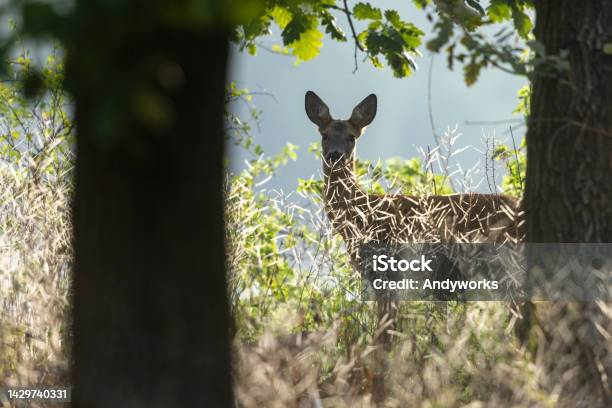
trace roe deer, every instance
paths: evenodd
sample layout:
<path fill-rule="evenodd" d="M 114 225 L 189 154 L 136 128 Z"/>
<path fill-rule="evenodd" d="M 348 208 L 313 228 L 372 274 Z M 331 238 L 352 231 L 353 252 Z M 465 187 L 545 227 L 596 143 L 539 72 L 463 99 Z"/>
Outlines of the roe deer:
<path fill-rule="evenodd" d="M 354 169 L 356 141 L 374 119 L 377 109 L 377 97 L 372 93 L 353 109 L 350 120 L 336 120 L 332 118 L 328 107 L 313 91 L 307 91 L 305 98 L 306 112 L 310 120 L 317 125 L 322 138 L 322 156 L 325 187 L 324 197 L 326 213 L 334 228 L 343 238 L 353 261 L 356 256 L 357 245 L 370 242 L 387 243 L 432 242 L 489 242 L 500 243 L 521 241 L 523 233 L 523 223 L 519 200 L 512 197 L 496 194 L 468 193 L 464 194 L 419 196 L 367 194 L 358 184 Z"/>
<path fill-rule="evenodd" d="M 375 117 L 377 109 L 377 97 L 373 94 L 369 95 L 353 109 L 351 117 L 347 120 L 332 119 L 328 106 L 311 90 L 305 94 L 305 107 L 308 118 L 317 125 L 322 138 L 322 156 L 324 179 L 324 197 L 326 213 L 333 227 L 343 238 L 353 266 L 357 268 L 359 246 L 368 243 L 398 244 L 405 243 L 467 242 L 516 243 L 523 241 L 523 216 L 519 200 L 498 194 L 481 194 L 473 193 L 446 195 L 417 196 L 368 194 L 358 184 L 355 173 L 355 149 L 356 141 Z M 393 302 L 378 299 L 378 317 L 384 330 L 379 340 L 383 349 L 389 351 L 391 343 L 389 333 L 394 327 L 397 308 Z M 376 402 L 384 399 L 384 370 L 379 370 L 374 398 Z"/>

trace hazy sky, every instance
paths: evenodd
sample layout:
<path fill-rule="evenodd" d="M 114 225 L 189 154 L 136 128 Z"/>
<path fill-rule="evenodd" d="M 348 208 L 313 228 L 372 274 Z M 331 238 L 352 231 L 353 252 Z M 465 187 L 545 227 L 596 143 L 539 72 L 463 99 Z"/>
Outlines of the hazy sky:
<path fill-rule="evenodd" d="M 293 58 L 273 54 L 262 49 L 254 57 L 234 49 L 229 79 L 253 91 L 267 92 L 275 96 L 254 96 L 254 103 L 262 112 L 259 131 L 255 130 L 254 137 L 268 154 L 276 153 L 288 142 L 300 146 L 298 161 L 289 163 L 266 187 L 282 189 L 287 192 L 295 190 L 298 178 L 319 177 L 320 162 L 307 152 L 308 145 L 320 138 L 314 125 L 308 119 L 304 111 L 304 95 L 307 90 L 313 90 L 327 103 L 334 118 L 348 118 L 353 107 L 371 92 L 378 96 L 378 112 L 374 121 L 357 143 L 357 157 L 374 160 L 395 157 L 410 158 L 418 155 L 416 146 L 434 145 L 428 110 L 428 79 L 431 57 L 423 45 L 420 50 L 424 57 L 416 59 L 419 69 L 408 78 L 395 79 L 389 69 L 378 70 L 359 57 L 359 69 L 354 75 L 353 42 L 338 43 L 325 36 L 320 56 L 296 66 Z M 527 83 L 526 79 L 491 69 L 482 72 L 478 82 L 469 88 L 464 84 L 461 66 L 456 66 L 454 71 L 447 70 L 445 54 L 434 56 L 431 90 L 431 101 L 435 127 L 439 133 L 449 126 L 457 126 L 462 135 L 458 142 L 459 147 L 470 145 L 474 147 L 456 156 L 456 160 L 464 169 L 473 166 L 483 155 L 476 150 L 484 150 L 483 135 L 496 133 L 496 138 L 510 140 L 507 134 L 509 124 L 489 125 L 467 125 L 465 121 L 494 121 L 517 118 L 512 112 L 516 105 L 518 89 Z M 431 35 L 431 26 L 423 12 L 415 8 L 411 2 L 386 0 L 374 3 L 377 7 L 397 9 L 405 20 L 411 21 L 426 33 L 425 42 Z M 232 148 L 230 155 L 233 168 L 240 168 L 246 156 Z M 279 28 L 274 26 L 273 36 L 263 40 L 268 46 L 279 42 Z M 337 15 L 338 22 L 348 35 L 348 24 L 343 15 Z M 523 137 L 522 128 L 514 136 Z M 245 113 L 239 106 L 235 111 Z"/>

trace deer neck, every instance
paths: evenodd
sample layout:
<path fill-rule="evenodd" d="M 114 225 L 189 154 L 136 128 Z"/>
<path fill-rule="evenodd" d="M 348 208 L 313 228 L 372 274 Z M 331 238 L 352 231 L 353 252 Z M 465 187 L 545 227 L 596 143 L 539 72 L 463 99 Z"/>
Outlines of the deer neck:
<path fill-rule="evenodd" d="M 324 192 L 325 206 L 327 215 L 335 229 L 344 237 L 346 241 L 356 233 L 350 229 L 356 227 L 356 220 L 361 220 L 364 214 L 359 214 L 359 204 L 366 196 L 366 192 L 359 187 L 355 173 L 355 167 L 354 158 L 341 165 L 337 165 L 332 168 L 324 164 L 323 166 L 324 174 Z"/>
<path fill-rule="evenodd" d="M 342 165 L 337 165 L 333 167 L 323 164 L 325 186 L 324 197 L 327 205 L 333 207 L 354 201 L 358 197 L 365 195 L 365 194 L 358 185 L 355 173 L 355 164 L 353 159 Z"/>

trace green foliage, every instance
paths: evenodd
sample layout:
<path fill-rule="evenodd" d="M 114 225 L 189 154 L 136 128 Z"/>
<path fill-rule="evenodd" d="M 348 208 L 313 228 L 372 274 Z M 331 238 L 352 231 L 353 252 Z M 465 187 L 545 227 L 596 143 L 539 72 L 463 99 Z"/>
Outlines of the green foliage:
<path fill-rule="evenodd" d="M 369 193 L 382 194 L 389 190 L 396 191 L 401 194 L 410 195 L 451 194 L 452 190 L 449 185 L 447 180 L 444 176 L 430 173 L 429 169 L 424 168 L 423 164 L 420 159 L 416 158 L 405 160 L 398 158 L 391 158 L 384 161 L 384 163 L 378 162 L 374 164 L 369 161 L 357 161 L 356 166 L 357 175 L 361 182 L 361 184 Z"/>
<path fill-rule="evenodd" d="M 531 85 L 526 85 L 519 89 L 518 94 L 518 102 L 517 106 L 512 113 L 522 114 L 527 120 L 530 114 L 531 90 Z"/>
<path fill-rule="evenodd" d="M 471 0 L 466 2 L 451 0 L 438 0 L 436 4 L 441 15 L 434 25 L 434 36 L 427 44 L 428 49 L 435 52 L 445 49 L 447 55 L 448 67 L 452 70 L 456 62 L 463 64 L 464 76 L 465 81 L 468 86 L 476 82 L 482 69 L 492 66 L 510 73 L 521 75 L 527 75 L 529 66 L 533 62 L 522 58 L 524 47 L 516 44 L 515 36 L 525 40 L 530 40 L 533 25 L 527 11 L 534 7 L 530 1 L 520 0 L 492 0 L 488 7 L 484 10 L 477 0 Z M 496 24 L 503 25 L 490 39 L 481 31 L 476 28 Z M 472 14 L 466 11 L 464 18 L 456 10 L 465 10 L 468 6 L 475 10 Z M 513 25 L 511 30 L 502 24 L 510 20 Z M 455 24 L 460 26 L 461 30 L 458 35 L 455 30 Z M 484 19 L 485 14 L 488 19 Z"/>
<path fill-rule="evenodd" d="M 321 28 L 334 40 L 343 42 L 347 41 L 347 36 L 332 13 L 334 10 L 343 12 L 348 18 L 368 23 L 367 28 L 354 36 L 355 46 L 365 53 L 370 62 L 377 67 L 382 67 L 381 58 L 384 58 L 396 77 L 408 76 L 416 67 L 413 57 L 420 55 L 417 49 L 421 42 L 422 32 L 412 24 L 401 20 L 398 12 L 394 10 L 382 10 L 369 3 L 359 2 L 350 10 L 344 8 L 343 2 L 329 1 L 313 1 L 303 0 L 294 2 L 276 1 L 267 2 L 264 11 L 256 17 L 237 27 L 234 38 L 240 45 L 241 49 L 246 49 L 250 54 L 255 55 L 257 48 L 256 40 L 260 37 L 269 35 L 274 23 L 280 28 L 282 44 L 293 55 L 297 58 L 297 62 L 310 60 L 319 54 L 322 43 L 323 34 Z M 274 45 L 273 50 L 281 50 L 282 46 Z"/>
<path fill-rule="evenodd" d="M 391 69 L 394 76 L 399 78 L 409 76 L 417 67 L 414 57 L 421 56 L 419 49 L 424 33 L 413 24 L 402 20 L 398 12 L 392 9 L 384 10 L 369 2 L 358 2 L 349 10 L 344 2 L 333 0 L 318 1 L 302 0 L 289 2 L 277 0 L 266 2 L 265 10 L 256 17 L 239 26 L 234 37 L 241 47 L 254 55 L 257 49 L 256 38 L 270 34 L 272 22 L 280 27 L 284 49 L 279 45 L 272 46 L 275 52 L 290 53 L 297 57 L 298 62 L 315 58 L 321 50 L 323 34 L 320 27 L 334 40 L 345 42 L 348 36 L 338 24 L 332 11 L 344 13 L 349 20 L 349 25 L 354 35 L 355 47 L 366 54 L 366 58 L 376 67 L 383 68 L 383 60 Z M 482 69 L 492 66 L 518 75 L 527 75 L 530 62 L 520 57 L 524 52 L 523 44 L 517 44 L 514 37 L 530 41 L 533 24 L 528 12 L 534 6 L 530 0 L 493 0 L 485 9 L 479 0 L 414 0 L 415 5 L 429 13 L 429 8 L 434 8 L 440 17 L 435 21 L 432 36 L 426 45 L 429 50 L 436 52 L 446 49 L 449 69 L 457 62 L 463 64 L 466 84 L 471 85 L 476 82 Z M 490 39 L 478 28 L 496 24 L 502 25 L 507 22 L 512 22 L 512 30 L 505 25 Z M 359 32 L 355 32 L 356 22 L 363 22 L 367 26 Z"/>
<path fill-rule="evenodd" d="M 347 41 L 346 35 L 342 29 L 338 25 L 335 18 L 330 14 L 324 14 L 321 19 L 321 23 L 325 28 L 326 33 L 329 34 L 331 38 L 338 41 L 343 42 Z"/>
<path fill-rule="evenodd" d="M 319 29 L 319 23 L 323 26 L 332 39 L 345 42 L 346 38 L 343 31 L 337 24 L 335 18 L 326 7 L 327 2 L 287 2 L 279 1 L 267 3 L 265 8 L 255 17 L 237 26 L 234 35 L 234 40 L 240 44 L 241 49 L 246 49 L 254 56 L 257 48 L 256 41 L 259 37 L 271 34 L 272 23 L 276 23 L 281 30 L 281 36 L 283 43 L 297 59 L 298 62 L 310 60 L 318 55 L 322 44 L 323 35 Z"/>
<path fill-rule="evenodd" d="M 0 82 L 0 158 L 9 163 L 15 163 L 24 160 L 29 162 L 28 173 L 33 177 L 53 180 L 70 178 L 73 159 L 73 145 L 74 141 L 73 124 L 67 113 L 68 101 L 63 86 L 63 64 L 59 63 L 57 52 L 48 56 L 44 65 L 36 69 L 38 79 L 44 92 L 30 92 L 30 98 L 26 97 L 34 69 L 29 51 L 22 48 L 21 53 L 10 62 L 10 74 L 14 81 Z"/>
<path fill-rule="evenodd" d="M 357 3 L 353 9 L 353 13 L 356 19 L 361 20 L 371 19 L 372 20 L 382 20 L 382 14 L 381 10 L 370 5 L 370 3 Z"/>
<path fill-rule="evenodd" d="M 284 44 L 288 46 L 299 61 L 306 61 L 317 56 L 322 45 L 322 34 L 318 29 L 318 20 L 317 15 L 304 13 L 299 8 L 292 12 L 281 7 L 277 7 L 272 10 L 271 15 L 282 30 L 281 36 Z M 330 21 L 333 17 L 325 15 L 325 20 Z"/>
<path fill-rule="evenodd" d="M 490 4 L 487 8 L 487 14 L 492 21 L 496 23 L 502 22 L 511 18 L 511 8 L 506 0 L 491 0 Z"/>
<path fill-rule="evenodd" d="M 260 337 L 264 330 L 276 327 L 291 331 L 311 331 L 330 328 L 337 324 L 338 316 L 350 314 L 362 323 L 369 315 L 358 317 L 368 307 L 347 293 L 356 293 L 361 279 L 352 272 L 340 238 L 329 233 L 324 219 L 317 218 L 316 213 L 305 206 L 286 202 L 284 197 L 261 189 L 261 183 L 276 173 L 279 168 L 289 160 L 296 158 L 296 146 L 288 144 L 282 152 L 272 157 L 265 156 L 263 152 L 249 162 L 249 167 L 237 174 L 229 174 L 226 191 L 226 229 L 228 248 L 228 268 L 230 280 L 230 295 L 237 336 L 245 341 Z M 341 325 L 345 333 L 354 333 L 358 329 L 348 317 Z M 319 195 L 310 197 L 317 203 Z M 311 191 L 302 190 L 305 195 Z"/>
<path fill-rule="evenodd" d="M 534 26 L 525 11 L 533 7 L 532 2 L 527 0 L 492 0 L 486 10 L 482 6 L 479 0 L 435 0 L 434 2 L 439 12 L 468 31 L 472 31 L 478 27 L 492 23 L 501 23 L 511 19 L 518 34 L 522 37 L 526 39 Z M 482 18 L 485 16 L 489 17 L 489 21 Z"/>
<path fill-rule="evenodd" d="M 526 171 L 526 143 L 524 138 L 518 147 L 503 145 L 498 145 L 492 155 L 492 159 L 504 163 L 507 171 L 503 178 L 502 185 L 503 193 L 509 195 L 519 197 L 523 196 Z"/>
<path fill-rule="evenodd" d="M 501 162 L 505 165 L 507 172 L 502 181 L 502 189 L 505 194 L 521 197 L 523 194 L 526 175 L 527 158 L 526 157 L 526 140 L 524 137 L 518 146 L 515 140 L 515 132 L 511 127 L 512 146 L 505 145 L 498 145 L 492 155 L 493 160 Z M 526 121 L 528 120 L 531 95 L 531 88 L 527 85 L 518 90 L 518 103 L 513 113 L 522 115 Z"/>
<path fill-rule="evenodd" d="M 421 37 L 425 34 L 411 23 L 402 21 L 396 10 L 386 10 L 383 14 L 379 8 L 374 8 L 368 3 L 357 3 L 352 11 L 355 17 L 361 20 L 369 21 L 367 28 L 357 35 L 357 39 L 361 48 L 365 50 L 369 59 L 375 67 L 382 67 L 379 56 L 384 57 L 395 77 L 404 77 L 409 75 L 412 71 L 418 69 L 413 56 L 421 56 L 417 49 L 421 43 Z"/>
<path fill-rule="evenodd" d="M 422 9 L 424 9 L 430 4 L 431 0 L 413 0 L 413 2 L 417 8 Z"/>
<path fill-rule="evenodd" d="M 402 194 L 411 195 L 420 194 L 424 195 L 435 194 L 449 194 L 453 193 L 448 180 L 445 176 L 431 173 L 430 169 L 426 169 L 422 162 L 419 158 L 408 159 L 390 158 L 382 162 L 373 163 L 368 160 L 357 159 L 355 163 L 355 170 L 360 186 L 367 192 L 373 194 L 384 194 L 390 190 Z M 308 196 L 320 203 L 322 200 L 323 180 L 298 179 L 298 192 Z M 309 152 L 318 160 L 320 156 L 320 143 L 312 143 L 309 148 Z"/>
<path fill-rule="evenodd" d="M 480 0 L 465 0 L 465 3 L 477 11 L 482 16 L 486 14 L 485 11 L 479 3 Z"/>
<path fill-rule="evenodd" d="M 511 19 L 517 32 L 522 38 L 527 39 L 533 27 L 530 17 L 525 13 L 526 9 L 533 8 L 533 5 L 531 1 L 519 0 L 492 0 L 491 3 L 487 9 L 487 14 L 493 23 L 499 23 Z"/>
<path fill-rule="evenodd" d="M 225 132 L 232 142 L 243 147 L 249 151 L 253 151 L 255 155 L 261 155 L 261 147 L 255 144 L 251 132 L 253 123 L 257 123 L 260 113 L 258 109 L 251 104 L 252 96 L 248 89 L 239 89 L 234 82 L 230 82 L 226 91 L 226 97 L 224 106 L 225 128 Z M 244 120 L 233 112 L 230 108 L 231 105 L 240 102 L 247 106 L 248 113 L 250 120 Z"/>
<path fill-rule="evenodd" d="M 429 51 L 439 52 L 450 40 L 454 33 L 454 25 L 450 19 L 446 17 L 442 15 L 434 25 L 434 32 L 435 36 L 425 44 Z M 452 57 L 449 61 L 449 68 L 452 69 L 452 65 L 454 60 Z M 455 47 L 452 44 L 451 47 Z"/>
<path fill-rule="evenodd" d="M 472 31 L 483 24 L 482 17 L 485 13 L 478 0 L 433 0 L 438 12 L 442 14 L 463 28 L 469 31 Z"/>
<path fill-rule="evenodd" d="M 533 27 L 531 20 L 527 14 L 523 10 L 523 6 L 519 7 L 516 3 L 512 3 L 512 17 L 514 25 L 518 33 L 523 39 L 527 39 Z"/>
<path fill-rule="evenodd" d="M 490 43 L 482 34 L 476 33 L 464 35 L 460 40 L 460 44 L 467 51 L 462 53 L 456 53 L 454 47 L 449 47 L 448 51 L 450 60 L 454 59 L 464 64 L 464 77 L 467 85 L 472 85 L 477 81 L 480 71 L 484 68 L 491 66 L 499 68 L 508 72 L 523 75 L 527 75 L 527 68 L 525 63 L 521 58 L 524 49 L 507 42 L 512 37 L 512 33 L 502 29 L 493 36 L 497 43 Z"/>

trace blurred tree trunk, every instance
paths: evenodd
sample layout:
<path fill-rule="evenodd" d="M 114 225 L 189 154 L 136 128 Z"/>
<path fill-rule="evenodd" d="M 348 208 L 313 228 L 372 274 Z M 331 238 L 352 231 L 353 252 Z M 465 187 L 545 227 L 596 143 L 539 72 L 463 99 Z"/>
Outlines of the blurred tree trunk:
<path fill-rule="evenodd" d="M 527 242 L 576 242 L 587 243 L 612 242 L 612 57 L 610 48 L 612 44 L 612 3 L 608 0 L 579 1 L 537 0 L 535 38 L 544 46 L 547 55 L 567 55 L 569 71 L 550 64 L 537 65 L 534 75 L 529 127 L 527 138 L 528 159 L 525 198 L 525 208 L 527 212 Z M 553 383 L 574 368 L 579 370 L 563 379 L 571 384 L 557 383 L 566 393 L 585 399 L 592 398 L 602 405 L 611 406 L 612 369 L 609 342 L 598 328 L 610 329 L 610 313 L 596 303 L 562 304 L 558 303 L 539 305 L 531 317 L 548 354 L 547 362 Z"/>
<path fill-rule="evenodd" d="M 222 189 L 222 158 L 224 141 L 222 123 L 228 42 L 227 33 L 179 5 L 171 2 L 80 2 L 76 10 L 77 36 L 68 41 L 67 78 L 75 99 L 78 141 L 74 211 L 75 266 L 74 291 L 73 401 L 75 407 L 232 407 L 228 309 L 225 274 Z M 203 1 L 204 13 L 217 4 Z"/>

